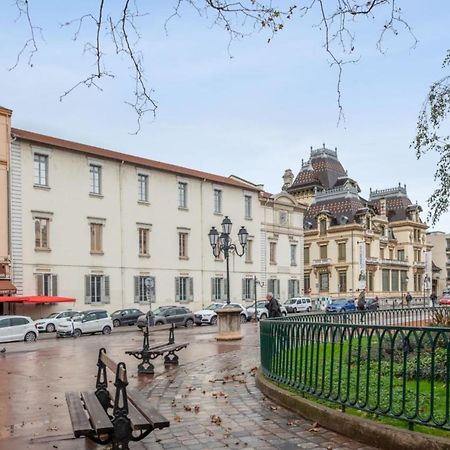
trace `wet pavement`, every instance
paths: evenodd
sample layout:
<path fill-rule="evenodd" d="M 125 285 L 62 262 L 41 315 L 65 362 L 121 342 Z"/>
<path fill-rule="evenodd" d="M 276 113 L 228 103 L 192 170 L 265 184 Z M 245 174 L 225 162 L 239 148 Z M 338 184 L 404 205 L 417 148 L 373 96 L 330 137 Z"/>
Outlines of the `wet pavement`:
<path fill-rule="evenodd" d="M 90 450 L 103 448 L 83 439 L 73 439 L 71 432 L 70 420 L 65 400 L 65 391 L 94 390 L 98 349 L 103 346 L 114 360 L 127 362 L 130 386 L 136 389 L 171 422 L 170 428 L 155 431 L 141 442 L 131 443 L 129 448 L 138 450 L 149 449 L 259 449 L 373 450 L 372 448 L 316 426 L 267 400 L 255 386 L 254 374 L 259 362 L 258 328 L 256 324 L 251 323 L 243 325 L 244 337 L 242 341 L 227 343 L 215 341 L 215 327 L 204 327 L 192 329 L 177 329 L 175 333 L 176 341 L 189 341 L 190 345 L 179 353 L 180 363 L 178 368 L 165 369 L 161 357 L 155 360 L 155 376 L 137 375 L 137 360 L 123 352 L 142 345 L 142 334 L 132 328 L 116 329 L 111 336 L 86 336 L 76 339 L 44 339 L 32 344 L 18 343 L 6 344 L 7 352 L 0 355 L 0 450 L 52 450 Z M 154 340 L 160 342 L 166 337 L 166 332 L 154 333 Z"/>

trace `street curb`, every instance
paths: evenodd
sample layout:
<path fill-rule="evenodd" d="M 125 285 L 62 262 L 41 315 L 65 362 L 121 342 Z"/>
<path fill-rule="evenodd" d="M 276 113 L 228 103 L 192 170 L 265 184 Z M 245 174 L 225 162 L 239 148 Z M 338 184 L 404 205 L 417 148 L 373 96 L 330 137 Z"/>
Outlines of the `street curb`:
<path fill-rule="evenodd" d="M 450 440 L 443 438 L 431 436 L 423 433 L 405 430 L 347 414 L 316 403 L 279 387 L 267 379 L 259 367 L 255 379 L 257 388 L 272 401 L 283 406 L 288 409 L 313 422 L 317 422 L 323 427 L 361 442 L 385 450 L 450 450 Z"/>

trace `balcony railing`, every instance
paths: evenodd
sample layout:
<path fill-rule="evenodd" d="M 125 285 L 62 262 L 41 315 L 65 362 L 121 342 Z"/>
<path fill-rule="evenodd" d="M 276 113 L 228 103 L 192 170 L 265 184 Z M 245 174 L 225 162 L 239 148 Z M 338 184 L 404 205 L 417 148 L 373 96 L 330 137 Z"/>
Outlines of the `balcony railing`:
<path fill-rule="evenodd" d="M 315 259 L 312 261 L 312 265 L 315 266 L 321 266 L 330 265 L 331 263 L 331 258 L 323 258 L 321 259 Z"/>
<path fill-rule="evenodd" d="M 385 265 L 393 265 L 404 266 L 408 266 L 409 264 L 407 260 L 389 259 L 380 259 L 380 264 Z"/>
<path fill-rule="evenodd" d="M 366 257 L 366 264 L 378 264 L 379 261 L 378 258 L 374 257 Z"/>
<path fill-rule="evenodd" d="M 414 260 L 413 266 L 416 267 L 424 268 L 425 266 L 425 262 L 415 261 Z"/>

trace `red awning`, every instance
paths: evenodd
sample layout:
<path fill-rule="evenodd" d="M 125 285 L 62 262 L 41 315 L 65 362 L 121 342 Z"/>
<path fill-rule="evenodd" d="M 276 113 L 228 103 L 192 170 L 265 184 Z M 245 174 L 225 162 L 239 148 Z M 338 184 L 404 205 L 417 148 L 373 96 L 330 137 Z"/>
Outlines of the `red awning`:
<path fill-rule="evenodd" d="M 75 302 L 76 300 L 75 298 L 71 298 L 52 296 L 9 296 L 11 297 L 4 296 L 0 296 L 0 302 L 10 302 L 30 304 L 54 303 L 65 302 Z"/>
<path fill-rule="evenodd" d="M 4 292 L 10 295 L 16 293 L 17 289 L 16 288 L 11 282 L 10 280 L 2 279 L 0 279 L 0 295 L 3 291 Z"/>

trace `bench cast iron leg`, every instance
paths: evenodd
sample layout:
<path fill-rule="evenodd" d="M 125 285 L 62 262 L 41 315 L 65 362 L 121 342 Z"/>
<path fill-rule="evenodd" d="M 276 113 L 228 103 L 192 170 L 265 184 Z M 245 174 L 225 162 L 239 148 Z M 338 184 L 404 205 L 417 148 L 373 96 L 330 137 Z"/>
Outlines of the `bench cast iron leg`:
<path fill-rule="evenodd" d="M 164 363 L 166 364 L 170 364 L 177 365 L 178 363 L 178 356 L 174 353 L 176 352 L 169 352 L 168 354 L 164 356 Z"/>
<path fill-rule="evenodd" d="M 142 361 L 138 366 L 138 373 L 141 374 L 154 374 L 154 365 L 151 363 L 149 354 L 143 353 L 142 357 Z"/>

